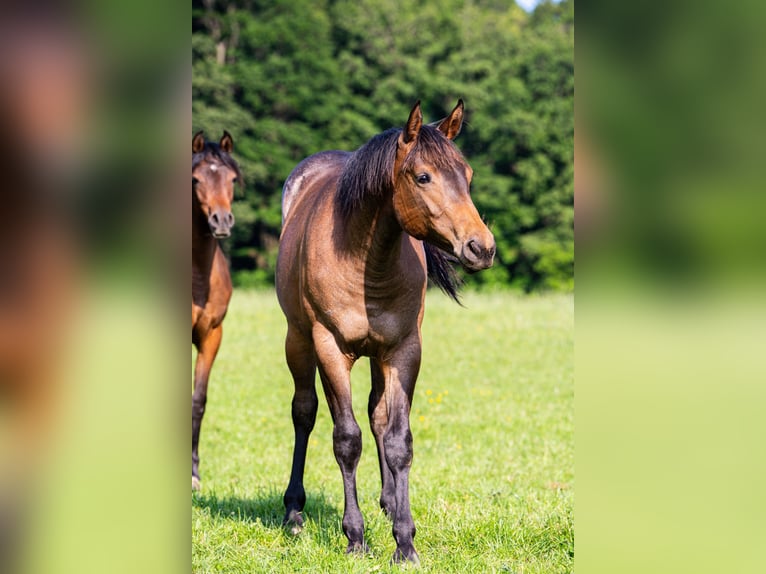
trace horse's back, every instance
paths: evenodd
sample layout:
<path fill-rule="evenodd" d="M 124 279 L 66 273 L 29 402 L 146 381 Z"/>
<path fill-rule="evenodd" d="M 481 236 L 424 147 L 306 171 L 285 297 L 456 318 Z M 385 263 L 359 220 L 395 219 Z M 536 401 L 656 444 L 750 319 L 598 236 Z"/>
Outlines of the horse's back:
<path fill-rule="evenodd" d="M 284 227 L 291 209 L 304 190 L 317 178 L 340 172 L 351 154 L 343 151 L 325 151 L 310 156 L 301 161 L 290 174 L 283 185 L 282 198 L 282 223 Z"/>

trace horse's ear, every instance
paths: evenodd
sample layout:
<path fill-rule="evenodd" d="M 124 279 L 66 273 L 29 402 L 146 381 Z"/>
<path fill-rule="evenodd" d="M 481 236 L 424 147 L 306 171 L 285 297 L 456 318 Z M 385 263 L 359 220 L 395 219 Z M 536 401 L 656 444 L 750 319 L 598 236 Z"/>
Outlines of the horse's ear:
<path fill-rule="evenodd" d="M 449 140 L 454 140 L 461 130 L 463 120 L 464 104 L 462 99 L 459 99 L 457 104 L 450 114 L 438 124 L 437 129 L 443 133 Z"/>
<path fill-rule="evenodd" d="M 205 139 L 203 131 L 199 131 L 193 136 L 192 149 L 192 153 L 199 153 L 203 151 L 205 144 Z"/>
<path fill-rule="evenodd" d="M 406 125 L 399 139 L 405 144 L 409 144 L 417 138 L 422 126 L 422 114 L 420 104 L 420 100 L 418 100 L 411 111 Z"/>
<path fill-rule="evenodd" d="M 220 148 L 227 153 L 231 153 L 233 149 L 233 140 L 231 136 L 228 131 L 224 130 L 224 132 L 219 144 Z"/>

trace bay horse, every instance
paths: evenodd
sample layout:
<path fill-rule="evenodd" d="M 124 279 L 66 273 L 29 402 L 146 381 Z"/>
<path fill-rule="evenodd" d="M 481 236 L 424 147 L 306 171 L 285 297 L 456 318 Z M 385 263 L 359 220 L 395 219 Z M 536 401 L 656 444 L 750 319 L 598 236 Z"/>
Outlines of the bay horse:
<path fill-rule="evenodd" d="M 464 105 L 461 99 L 451 113 L 436 125 L 423 125 L 420 102 L 415 104 L 403 129 L 391 129 L 375 136 L 355 152 L 325 151 L 306 158 L 291 172 L 283 187 L 283 220 L 276 274 L 277 297 L 287 320 L 286 359 L 295 385 L 292 409 L 295 439 L 290 481 L 284 495 L 285 523 L 296 532 L 301 529 L 306 498 L 303 482 L 307 446 L 319 406 L 314 381 L 317 366 L 333 422 L 333 450 L 343 478 L 345 504 L 342 526 L 348 540 L 347 553 L 365 551 L 364 524 L 356 493 L 356 470 L 362 450 L 362 435 L 352 410 L 350 370 L 360 356 L 370 357 L 371 379 L 368 414 L 377 449 L 382 483 L 380 506 L 392 520 L 396 548 L 392 561 L 420 562 L 413 544 L 415 528 L 410 509 L 408 480 L 413 453 L 409 416 L 421 358 L 421 329 L 428 276 L 456 300 L 456 275 L 447 258 L 454 257 L 470 272 L 491 267 L 495 252 L 495 239 L 479 215 L 468 193 L 473 172 L 453 143 L 462 126 Z"/>
<path fill-rule="evenodd" d="M 192 206 L 192 341 L 197 350 L 192 401 L 192 490 L 200 489 L 198 448 L 201 424 L 205 409 L 210 371 L 220 346 L 222 335 L 222 325 L 232 293 L 232 285 L 226 259 L 218 241 L 230 235 L 234 220 L 231 210 L 234 186 L 241 177 L 238 165 L 230 155 L 233 149 L 233 141 L 229 133 L 225 131 L 219 143 L 207 142 L 201 130 L 192 139 L 192 175 L 193 183 Z"/>

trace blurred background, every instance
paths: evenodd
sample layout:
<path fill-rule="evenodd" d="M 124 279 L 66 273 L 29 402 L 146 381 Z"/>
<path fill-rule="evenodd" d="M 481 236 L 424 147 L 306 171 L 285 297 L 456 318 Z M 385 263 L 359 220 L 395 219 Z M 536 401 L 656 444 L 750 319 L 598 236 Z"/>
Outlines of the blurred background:
<path fill-rule="evenodd" d="M 0 227 L 0 572 L 164 572 L 188 569 L 188 541 L 177 530 L 188 518 L 188 485 L 177 489 L 173 477 L 187 474 L 188 414 L 186 344 L 181 362 L 179 289 L 188 272 L 188 194 L 181 191 L 181 175 L 187 176 L 191 97 L 187 37 L 177 24 L 188 16 L 188 10 L 141 0 L 129 3 L 5 2 L 0 19 L 0 201 L 3 223 Z"/>
<path fill-rule="evenodd" d="M 759 486 L 764 477 L 762 405 L 766 402 L 766 362 L 763 351 L 766 332 L 764 193 L 766 186 L 763 137 L 765 93 L 763 7 L 755 3 L 672 2 L 582 2 L 578 5 L 576 137 L 575 168 L 577 225 L 576 382 L 576 562 L 580 572 L 761 572 L 765 565 L 759 542 L 765 497 Z"/>

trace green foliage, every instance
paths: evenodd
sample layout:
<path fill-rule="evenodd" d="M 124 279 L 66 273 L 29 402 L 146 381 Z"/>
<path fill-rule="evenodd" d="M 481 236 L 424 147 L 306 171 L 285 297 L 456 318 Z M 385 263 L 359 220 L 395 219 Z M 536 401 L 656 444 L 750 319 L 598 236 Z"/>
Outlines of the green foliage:
<path fill-rule="evenodd" d="M 410 479 L 411 506 L 418 533 L 415 539 L 424 574 L 512 572 L 562 574 L 574 571 L 574 477 L 573 297 L 567 293 L 522 297 L 507 292 L 487 294 L 466 293 L 464 309 L 436 291 L 428 294 L 423 330 L 423 363 L 415 391 L 411 416 L 414 456 Z M 285 322 L 273 290 L 259 292 L 236 290 L 225 322 L 223 343 L 212 373 L 200 448 L 202 491 L 192 496 L 192 571 L 201 573 L 388 572 L 399 574 L 411 569 L 388 565 L 395 546 L 389 519 L 379 510 L 380 480 L 374 441 L 367 420 L 367 402 L 370 385 L 368 360 L 359 360 L 352 373 L 354 411 L 363 433 L 363 450 L 357 473 L 358 494 L 371 553 L 363 557 L 345 556 L 346 540 L 342 532 L 343 492 L 341 476 L 332 449 L 332 420 L 318 383 L 319 412 L 309 443 L 305 480 L 308 502 L 305 510 L 306 526 L 297 538 L 281 527 L 284 509 L 281 498 L 289 479 L 293 434 L 290 410 L 293 388 L 284 357 Z"/>
<path fill-rule="evenodd" d="M 280 207 L 281 186 L 293 167 L 304 157 L 325 149 L 356 149 L 374 134 L 404 122 L 413 102 L 422 100 L 426 118 L 433 122 L 447 114 L 459 96 L 466 100 L 466 122 L 458 143 L 475 171 L 473 193 L 477 207 L 491 225 L 499 247 L 495 268 L 469 278 L 474 285 L 512 285 L 524 290 L 573 288 L 574 277 L 573 229 L 574 35 L 573 2 L 543 3 L 530 15 L 511 2 L 438 0 L 421 3 L 398 0 L 198 0 L 193 2 L 193 129 L 205 129 L 213 138 L 225 128 L 235 136 L 235 154 L 242 166 L 246 185 L 234 213 L 238 222 L 227 245 L 234 271 L 259 271 L 248 275 L 272 281 L 281 218 Z"/>

